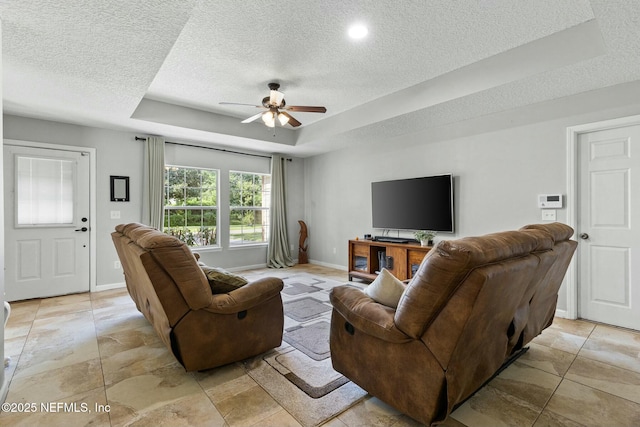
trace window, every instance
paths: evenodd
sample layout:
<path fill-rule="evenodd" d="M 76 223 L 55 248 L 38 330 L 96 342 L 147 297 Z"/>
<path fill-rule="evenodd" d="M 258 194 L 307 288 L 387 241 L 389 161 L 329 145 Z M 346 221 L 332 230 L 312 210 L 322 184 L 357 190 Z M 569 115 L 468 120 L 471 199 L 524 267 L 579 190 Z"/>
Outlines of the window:
<path fill-rule="evenodd" d="M 262 243 L 268 242 L 269 228 L 269 216 L 271 175 L 240 172 L 230 172 L 230 244 L 235 245 Z"/>
<path fill-rule="evenodd" d="M 41 158 L 17 156 L 16 161 L 16 188 L 17 226 L 24 226 L 47 225 L 51 224 L 62 225 L 71 225 L 74 221 L 74 198 L 75 176 L 75 164 L 70 160 L 61 160 L 49 158 Z"/>
<path fill-rule="evenodd" d="M 198 247 L 217 245 L 218 170 L 189 168 L 172 166 L 165 166 L 165 190 L 164 229 L 165 233 L 175 236 L 189 245 Z"/>

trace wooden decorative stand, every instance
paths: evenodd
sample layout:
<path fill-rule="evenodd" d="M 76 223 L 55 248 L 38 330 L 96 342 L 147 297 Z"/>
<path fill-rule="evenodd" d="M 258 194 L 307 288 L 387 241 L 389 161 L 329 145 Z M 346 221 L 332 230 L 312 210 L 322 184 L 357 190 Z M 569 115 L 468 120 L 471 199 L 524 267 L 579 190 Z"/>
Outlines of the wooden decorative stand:
<path fill-rule="evenodd" d="M 306 241 L 308 236 L 307 227 L 305 222 L 299 219 L 300 228 L 301 226 L 300 232 L 299 247 L 298 264 L 306 264 L 310 261 L 308 261 L 307 247 Z"/>
<path fill-rule="evenodd" d="M 430 246 L 422 246 L 416 244 L 391 243 L 368 240 L 349 240 L 349 261 L 348 265 L 349 275 L 349 280 L 356 278 L 368 281 L 374 281 L 381 268 L 381 262 L 396 277 L 401 280 L 406 280 L 411 278 L 424 258 L 431 248 Z"/>

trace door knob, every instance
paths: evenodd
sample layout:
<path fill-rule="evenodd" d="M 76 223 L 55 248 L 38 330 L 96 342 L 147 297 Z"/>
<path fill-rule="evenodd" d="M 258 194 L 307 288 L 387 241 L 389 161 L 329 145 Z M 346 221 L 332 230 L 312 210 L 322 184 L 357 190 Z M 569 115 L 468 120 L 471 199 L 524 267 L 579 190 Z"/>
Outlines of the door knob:
<path fill-rule="evenodd" d="M 74 230 L 77 231 L 85 232 L 89 230 L 88 229 L 87 227 L 83 227 L 79 229 Z"/>
<path fill-rule="evenodd" d="M 582 239 L 586 240 L 589 239 L 589 235 L 587 233 L 583 233 L 578 236 Z"/>

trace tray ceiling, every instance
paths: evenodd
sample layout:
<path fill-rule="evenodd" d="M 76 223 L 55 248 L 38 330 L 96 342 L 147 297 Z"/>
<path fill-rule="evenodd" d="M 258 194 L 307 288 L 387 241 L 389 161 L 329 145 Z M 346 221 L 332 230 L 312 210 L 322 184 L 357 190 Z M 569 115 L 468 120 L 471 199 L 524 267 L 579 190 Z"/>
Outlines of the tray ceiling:
<path fill-rule="evenodd" d="M 400 136 L 472 121 L 491 114 L 504 114 L 574 96 L 627 84 L 640 80 L 640 7 L 635 0 L 537 0 L 494 0 L 373 2 L 369 1 L 177 1 L 13 0 L 0 3 L 2 26 L 4 111 L 9 114 L 155 134 L 177 139 L 304 156 L 325 152 L 383 135 L 400 140 Z M 278 81 L 289 105 L 325 105 L 327 114 L 297 113 L 293 115 L 304 124 L 296 129 L 276 127 L 275 133 L 261 123 L 241 124 L 240 120 L 256 113 L 256 108 L 219 105 L 222 101 L 257 104 L 268 94 L 267 82 Z M 348 27 L 357 21 L 366 25 L 370 34 L 360 41 L 347 37 Z"/>

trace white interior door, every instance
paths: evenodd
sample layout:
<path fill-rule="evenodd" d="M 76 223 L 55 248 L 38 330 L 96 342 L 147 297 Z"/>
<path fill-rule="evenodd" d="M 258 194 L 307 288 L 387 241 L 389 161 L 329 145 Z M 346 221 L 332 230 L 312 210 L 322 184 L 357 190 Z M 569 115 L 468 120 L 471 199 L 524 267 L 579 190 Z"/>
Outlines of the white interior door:
<path fill-rule="evenodd" d="M 578 280 L 579 298 L 578 317 L 629 328 L 640 330 L 640 127 L 636 125 L 587 133 L 580 135 L 578 148 L 580 173 L 578 234 L 580 238 L 579 249 L 579 276 Z"/>
<path fill-rule="evenodd" d="M 89 291 L 90 281 L 89 215 L 90 211 L 90 162 L 88 153 L 73 151 L 5 145 L 4 151 L 5 215 L 5 286 L 6 300 L 11 301 Z"/>

